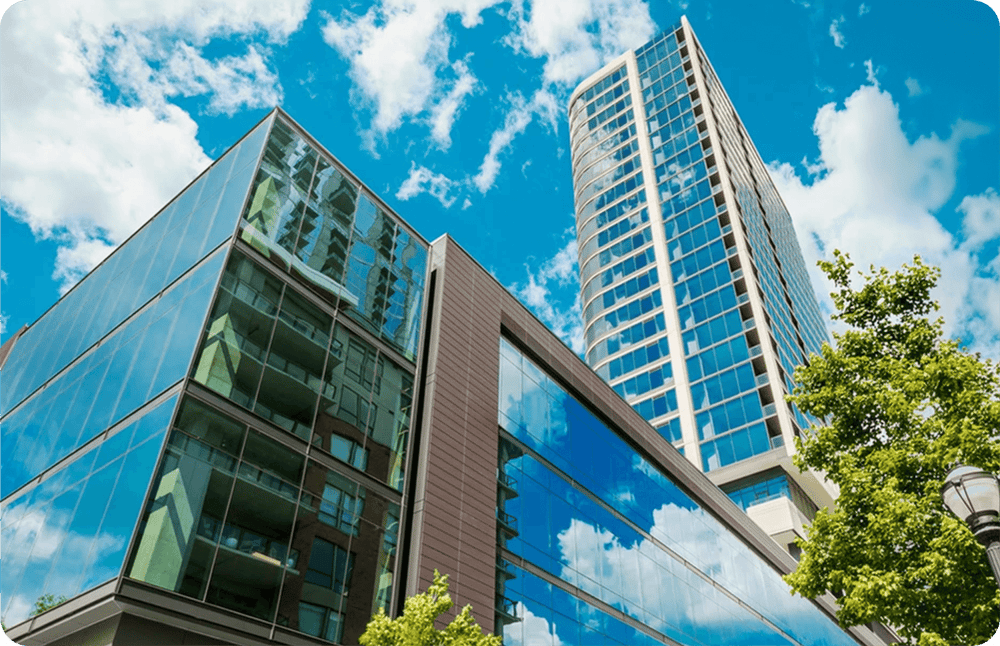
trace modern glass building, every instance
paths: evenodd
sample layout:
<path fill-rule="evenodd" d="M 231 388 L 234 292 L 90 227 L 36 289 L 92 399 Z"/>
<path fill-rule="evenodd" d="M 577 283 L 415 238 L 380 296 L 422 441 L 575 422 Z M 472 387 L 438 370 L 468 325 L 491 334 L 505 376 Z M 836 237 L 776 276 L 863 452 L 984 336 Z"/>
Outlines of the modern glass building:
<path fill-rule="evenodd" d="M 793 540 L 820 507 L 834 504 L 835 491 L 814 473 L 800 473 L 790 462 L 795 439 L 812 421 L 783 397 L 792 390 L 792 374 L 828 337 L 788 213 L 762 161 L 685 17 L 679 23 L 640 48 L 623 54 L 583 82 L 571 96 L 569 112 L 587 362 L 669 441 L 794 554 Z"/>
<path fill-rule="evenodd" d="M 429 245 L 284 113 L 275 110 L 41 318 L 0 349 L 3 383 L 0 608 L 10 638 L 29 646 L 356 644 L 374 611 L 400 612 L 404 598 L 426 588 L 436 570 L 450 574 L 452 595 L 508 645 L 877 646 L 883 643 L 868 627 L 839 628 L 832 598 L 810 601 L 791 595 L 781 578 L 796 562 L 447 235 Z"/>
<path fill-rule="evenodd" d="M 391 608 L 428 245 L 285 114 L 275 110 L 5 349 L 2 373 L 2 566 L 0 588 L 3 621 L 28 643 L 77 643 L 97 636 L 147 635 L 145 643 L 355 643 L 375 608 Z M 33 614 L 64 599 L 42 628 Z M 171 615 L 198 617 L 197 625 L 184 626 Z"/>

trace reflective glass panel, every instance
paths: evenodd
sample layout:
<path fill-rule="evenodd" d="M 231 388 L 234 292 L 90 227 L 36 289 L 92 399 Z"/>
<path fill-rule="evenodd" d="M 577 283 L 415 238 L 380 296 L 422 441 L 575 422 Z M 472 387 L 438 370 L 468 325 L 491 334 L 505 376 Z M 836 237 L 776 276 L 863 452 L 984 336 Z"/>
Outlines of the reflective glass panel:
<path fill-rule="evenodd" d="M 121 573 L 127 546 L 138 519 L 142 503 L 165 432 L 178 399 L 172 397 L 123 428 L 113 429 L 112 434 L 36 485 L 2 502 L 4 559 L 0 574 L 0 596 L 3 600 L 2 617 L 5 625 L 14 625 L 28 617 L 36 600 L 45 593 L 69 599 Z"/>
<path fill-rule="evenodd" d="M 224 256 L 222 248 L 151 302 L 139 313 L 120 327 L 88 355 L 65 371 L 59 378 L 0 421 L 0 452 L 3 456 L 3 467 L 0 471 L 0 491 L 6 496 L 51 465 L 85 443 L 182 378 L 191 356 Z"/>
<path fill-rule="evenodd" d="M 499 468 L 518 496 L 500 495 L 497 509 L 500 546 L 559 581 L 565 592 L 599 600 L 606 611 L 622 612 L 628 620 L 587 625 L 607 643 L 638 643 L 658 634 L 683 644 L 729 643 L 741 635 L 751 635 L 751 643 L 856 644 L 810 601 L 792 595 L 778 573 L 736 535 L 678 487 L 667 474 L 635 452 L 627 442 L 550 379 L 506 340 L 501 340 L 499 423 L 514 439 L 502 439 Z M 531 639 L 552 639 L 556 587 L 525 573 L 498 574 L 498 605 L 505 642 L 526 643 L 529 628 L 546 627 Z M 747 434 L 738 440 L 727 437 L 729 453 L 718 458 L 732 462 L 735 449 L 746 450 Z M 529 608 L 537 602 L 539 615 Z"/>
<path fill-rule="evenodd" d="M 307 467 L 303 493 L 299 505 L 292 540 L 292 553 L 296 560 L 288 563 L 277 619 L 278 623 L 307 634 L 342 643 L 355 643 L 366 627 L 368 620 L 378 607 L 387 608 L 392 594 L 392 574 L 395 566 L 396 538 L 398 530 L 399 508 L 397 504 L 365 488 L 345 475 L 310 460 Z"/>

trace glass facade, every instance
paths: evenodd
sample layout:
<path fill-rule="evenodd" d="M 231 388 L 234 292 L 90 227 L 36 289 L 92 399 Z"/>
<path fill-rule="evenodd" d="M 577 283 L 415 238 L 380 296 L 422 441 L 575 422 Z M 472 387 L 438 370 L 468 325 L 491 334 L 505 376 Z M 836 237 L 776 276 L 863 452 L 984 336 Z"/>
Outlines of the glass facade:
<path fill-rule="evenodd" d="M 391 608 L 424 285 L 427 271 L 428 247 L 330 156 L 276 110 L 53 307 L 21 337 L 3 369 L 2 414 L 3 567 L 0 576 L 3 620 L 10 627 L 26 619 L 42 594 L 67 599 L 121 576 L 279 627 L 333 642 L 356 643 L 376 608 Z"/>
<path fill-rule="evenodd" d="M 27 618 L 39 597 L 70 598 L 119 575 L 177 401 L 176 386 L 185 376 L 225 261 L 228 240 L 234 233 L 271 123 L 267 119 L 236 144 L 40 318 L 22 335 L 4 366 L 0 410 L 0 481 L 4 561 L 0 577 L 3 622 L 10 626 Z"/>
<path fill-rule="evenodd" d="M 699 49 L 698 60 L 706 82 L 708 99 L 718 129 L 725 167 L 735 194 L 738 219 L 754 258 L 753 276 L 746 279 L 755 281 L 769 319 L 769 329 L 780 367 L 780 381 L 789 393 L 793 387 L 792 378 L 795 366 L 804 363 L 810 353 L 819 353 L 823 342 L 827 340 L 826 331 L 789 215 L 762 162 L 705 56 Z M 800 429 L 808 428 L 814 422 L 792 406 L 795 420 Z"/>
<path fill-rule="evenodd" d="M 52 382 L 14 410 L 0 421 L 3 441 L 0 476 L 5 497 L 49 467 L 89 442 L 97 435 L 184 377 L 224 260 L 224 250 L 220 249 L 108 335 L 98 346 L 75 361 Z"/>
<path fill-rule="evenodd" d="M 409 232 L 371 196 L 361 191 L 359 185 L 291 126 L 280 119 L 276 121 L 241 224 L 240 237 L 274 265 L 309 288 L 412 361 L 415 357 L 427 260 L 427 247 Z"/>
<path fill-rule="evenodd" d="M 4 552 L 0 578 L 2 582 L 2 612 L 5 625 L 13 625 L 28 617 L 36 600 L 43 595 L 68 598 L 118 576 L 142 506 L 143 499 L 177 400 L 176 395 L 160 403 L 144 408 L 128 422 L 113 428 L 45 480 L 20 490 L 2 503 L 2 541 Z"/>
<path fill-rule="evenodd" d="M 412 366 L 404 367 L 358 332 L 352 330 L 291 286 L 253 261 L 247 254 L 237 251 L 231 256 L 192 371 L 192 379 L 338 459 L 399 491 L 403 482 L 413 386 Z"/>
<path fill-rule="evenodd" d="M 506 339 L 501 339 L 498 420 L 501 429 L 498 498 L 497 618 L 506 644 L 661 644 L 857 644 L 810 601 L 792 595 L 778 573 L 731 531 L 676 485 L 669 475 L 650 462 Z"/>
<path fill-rule="evenodd" d="M 269 127 L 269 120 L 261 124 L 224 155 L 80 282 L 26 331 L 3 368 L 4 387 L 0 393 L 0 413 L 6 414 L 41 385 L 49 381 L 96 342 L 104 337 L 233 234 Z M 103 307 L 93 308 L 94 302 L 101 302 Z"/>
<path fill-rule="evenodd" d="M 399 498 L 361 484 L 351 470 L 322 459 L 310 459 L 302 451 L 282 442 L 279 434 L 261 432 L 194 398 L 184 400 L 145 512 L 126 576 L 200 600 L 332 641 L 356 642 L 376 607 L 389 608 L 399 513 Z"/>
<path fill-rule="evenodd" d="M 791 374 L 827 337 L 790 218 L 750 140 L 689 27 L 682 21 L 639 48 L 626 54 L 581 86 L 570 102 L 570 125 L 587 361 L 628 403 L 705 472 L 714 471 L 782 447 L 788 434 L 810 426 L 811 420 L 781 400 L 792 389 Z M 678 397 L 678 383 L 688 392 Z"/>
<path fill-rule="evenodd" d="M 428 249 L 302 132 L 279 115 L 265 144 L 263 158 L 190 369 L 193 396 L 184 398 L 144 512 L 125 576 L 278 626 L 333 642 L 355 643 L 377 608 L 389 609 L 393 591 L 402 491 L 406 471 L 416 355 Z"/>

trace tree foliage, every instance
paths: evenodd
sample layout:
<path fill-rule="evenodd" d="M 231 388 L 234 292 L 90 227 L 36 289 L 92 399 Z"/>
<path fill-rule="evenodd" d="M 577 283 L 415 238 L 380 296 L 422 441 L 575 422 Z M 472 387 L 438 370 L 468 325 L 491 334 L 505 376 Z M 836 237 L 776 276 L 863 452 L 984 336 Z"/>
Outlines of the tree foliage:
<path fill-rule="evenodd" d="M 939 308 L 929 295 L 941 272 L 918 258 L 895 273 L 872 269 L 858 290 L 851 287 L 852 262 L 838 251 L 833 261 L 819 264 L 837 288 L 832 294 L 837 318 L 849 326 L 847 331 L 834 335 L 836 348 L 824 343 L 822 354 L 794 372 L 797 385 L 790 400 L 822 422 L 798 441 L 797 467 L 817 469 L 840 488 L 836 511 L 821 510 L 809 528 L 798 569 L 786 578 L 796 592 L 811 598 L 829 591 L 839 597 L 838 619 L 846 626 L 878 621 L 893 627 L 909 643 L 924 645 L 981 644 L 994 635 L 1000 620 L 1000 597 L 984 551 L 965 524 L 945 509 L 939 491 L 949 470 L 958 462 L 1000 473 L 1000 377 L 995 363 L 962 350 L 957 342 L 943 338 L 941 318 L 929 318 Z"/>
<path fill-rule="evenodd" d="M 30 616 L 34 616 L 40 614 L 58 606 L 67 601 L 66 597 L 62 595 L 44 594 L 37 598 L 29 615 Z"/>
<path fill-rule="evenodd" d="M 436 619 L 454 606 L 449 593 L 448 577 L 435 570 L 433 582 L 426 591 L 406 599 L 402 616 L 391 620 L 381 608 L 371 620 L 359 641 L 362 646 L 501 646 L 503 640 L 497 636 L 485 634 L 471 616 L 471 606 L 467 605 L 443 630 L 435 628 Z"/>

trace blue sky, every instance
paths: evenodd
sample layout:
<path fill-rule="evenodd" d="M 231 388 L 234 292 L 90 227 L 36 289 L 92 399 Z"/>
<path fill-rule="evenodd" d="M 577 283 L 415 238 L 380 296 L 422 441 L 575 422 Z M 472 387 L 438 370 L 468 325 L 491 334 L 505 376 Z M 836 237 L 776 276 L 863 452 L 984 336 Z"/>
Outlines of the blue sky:
<path fill-rule="evenodd" d="M 578 352 L 581 347 L 565 103 L 576 84 L 624 49 L 635 48 L 686 13 L 792 213 L 808 265 L 840 247 L 861 265 L 897 266 L 917 253 L 944 269 L 938 296 L 949 333 L 996 358 L 1000 344 L 1000 26 L 990 7 L 971 0 L 901 2 L 809 0 L 726 1 L 542 0 L 493 3 L 489 0 L 390 0 L 346 5 L 266 0 L 177 0 L 167 10 L 161 2 L 26 0 L 7 10 L 0 25 L 0 305 L 3 339 L 34 319 L 275 105 L 280 105 L 430 241 L 447 231 Z M 829 289 L 813 275 L 825 306 Z"/>

